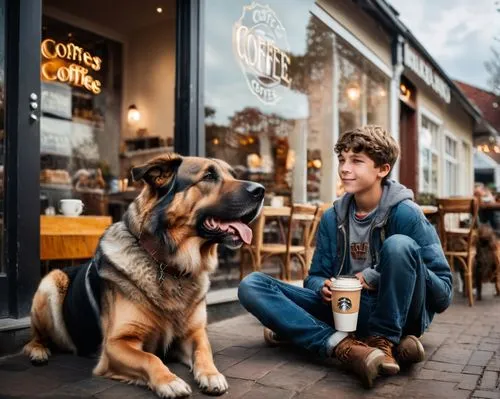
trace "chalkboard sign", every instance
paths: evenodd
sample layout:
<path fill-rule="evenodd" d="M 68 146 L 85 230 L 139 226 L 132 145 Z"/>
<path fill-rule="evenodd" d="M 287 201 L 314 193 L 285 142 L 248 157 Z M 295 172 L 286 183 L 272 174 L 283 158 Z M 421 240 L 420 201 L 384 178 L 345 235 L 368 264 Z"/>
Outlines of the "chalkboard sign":
<path fill-rule="evenodd" d="M 65 84 L 57 83 L 50 83 L 42 82 L 41 91 L 41 109 L 43 114 L 51 115 L 66 119 L 72 119 L 72 91 L 71 87 Z"/>

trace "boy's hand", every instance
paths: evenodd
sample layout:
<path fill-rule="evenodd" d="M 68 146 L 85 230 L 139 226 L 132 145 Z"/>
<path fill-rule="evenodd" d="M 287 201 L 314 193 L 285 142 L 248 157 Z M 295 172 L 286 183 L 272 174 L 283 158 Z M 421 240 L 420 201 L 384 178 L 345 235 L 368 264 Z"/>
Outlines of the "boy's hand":
<path fill-rule="evenodd" d="M 329 279 L 324 280 L 324 284 L 321 290 L 321 295 L 323 302 L 327 303 L 331 302 L 331 297 L 332 295 L 330 287 L 331 287 L 332 283 L 333 282 Z"/>
<path fill-rule="evenodd" d="M 362 273 L 360 272 L 359 272 L 355 274 L 355 275 L 358 279 L 362 285 L 363 288 L 371 291 L 375 290 L 375 288 L 367 284 L 364 278 Z"/>

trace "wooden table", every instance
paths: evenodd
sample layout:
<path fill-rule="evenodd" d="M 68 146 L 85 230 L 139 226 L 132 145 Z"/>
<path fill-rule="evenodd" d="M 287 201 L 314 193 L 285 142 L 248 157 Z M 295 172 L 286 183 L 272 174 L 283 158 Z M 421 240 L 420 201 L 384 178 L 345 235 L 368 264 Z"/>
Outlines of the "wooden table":
<path fill-rule="evenodd" d="M 80 216 L 76 217 L 60 216 L 50 216 L 42 215 L 40 218 L 40 260 L 62 260 L 81 259 L 92 258 L 100 238 L 105 230 L 112 222 L 111 217 L 107 216 Z"/>

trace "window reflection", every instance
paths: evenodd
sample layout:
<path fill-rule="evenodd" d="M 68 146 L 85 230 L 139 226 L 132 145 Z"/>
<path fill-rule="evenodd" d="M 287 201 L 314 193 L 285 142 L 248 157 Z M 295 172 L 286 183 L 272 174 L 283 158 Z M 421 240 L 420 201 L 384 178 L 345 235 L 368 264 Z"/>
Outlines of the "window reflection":
<path fill-rule="evenodd" d="M 262 4 L 243 0 L 207 0 L 205 9 L 204 54 L 204 83 L 206 150 L 206 156 L 220 158 L 231 164 L 240 178 L 261 182 L 266 188 L 266 205 L 287 204 L 294 202 L 331 202 L 337 189 L 334 185 L 336 172 L 334 156 L 335 133 L 345 131 L 366 123 L 388 124 L 388 99 L 389 79 L 373 66 L 310 11 L 315 2 L 311 0 L 269 0 Z M 219 275 L 215 279 L 231 279 L 231 272 L 237 278 L 238 272 L 230 268 L 231 256 L 238 256 L 222 249 Z M 275 234 L 271 226 L 268 234 Z"/>

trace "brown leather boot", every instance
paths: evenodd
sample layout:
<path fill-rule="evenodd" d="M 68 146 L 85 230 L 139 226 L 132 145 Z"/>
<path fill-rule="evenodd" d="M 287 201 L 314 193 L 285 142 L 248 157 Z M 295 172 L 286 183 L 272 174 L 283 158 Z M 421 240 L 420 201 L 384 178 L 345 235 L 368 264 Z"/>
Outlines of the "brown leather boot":
<path fill-rule="evenodd" d="M 369 346 L 351 336 L 349 336 L 344 339 L 335 347 L 334 354 L 337 359 L 360 377 L 365 387 L 371 388 L 375 379 L 378 375 L 379 369 L 384 359 L 384 353 L 380 350 Z"/>
<path fill-rule="evenodd" d="M 395 375 L 400 371 L 400 367 L 393 354 L 393 350 L 394 344 L 388 340 L 384 337 L 378 336 L 371 336 L 373 337 L 368 337 L 365 341 L 369 346 L 377 348 L 381 350 L 384 354 L 384 359 L 381 366 L 381 370 L 383 374 L 390 375 Z"/>
<path fill-rule="evenodd" d="M 284 340 L 279 337 L 275 332 L 270 329 L 266 327 L 264 327 L 263 336 L 264 334 L 264 339 L 267 344 L 272 347 L 286 345 L 290 345 L 291 343 L 290 341 Z"/>
<path fill-rule="evenodd" d="M 423 361 L 425 357 L 425 352 L 424 348 L 422 344 L 417 337 L 412 335 L 409 335 L 402 338 L 399 344 L 396 349 L 396 357 L 398 362 L 410 364 L 411 363 L 417 363 Z"/>

